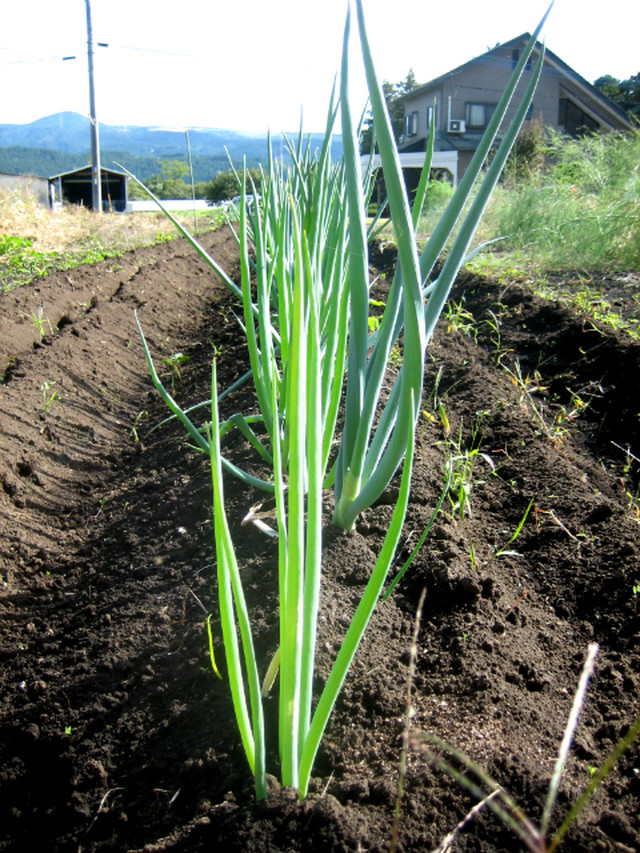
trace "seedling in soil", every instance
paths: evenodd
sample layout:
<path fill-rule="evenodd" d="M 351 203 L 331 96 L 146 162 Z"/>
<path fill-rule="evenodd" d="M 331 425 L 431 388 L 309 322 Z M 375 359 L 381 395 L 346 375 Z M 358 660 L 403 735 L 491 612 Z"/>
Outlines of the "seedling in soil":
<path fill-rule="evenodd" d="M 447 304 L 445 311 L 445 316 L 447 323 L 447 333 L 454 331 L 458 331 L 464 335 L 473 337 L 476 342 L 478 333 L 476 321 L 472 313 L 463 307 L 462 303 L 458 303 L 452 301 Z"/>
<path fill-rule="evenodd" d="M 495 557 L 504 556 L 521 556 L 516 552 L 507 550 L 511 544 L 515 542 L 519 536 L 525 524 L 534 501 L 532 497 L 516 529 L 511 537 L 505 545 L 495 551 Z"/>
<path fill-rule="evenodd" d="M 447 414 L 445 405 L 442 401 L 438 405 L 438 412 L 442 428 L 445 435 L 448 436 L 450 432 L 450 423 Z"/>
<path fill-rule="evenodd" d="M 627 499 L 627 511 L 634 519 L 636 521 L 640 522 L 640 483 L 634 494 L 628 490 L 625 492 Z"/>
<path fill-rule="evenodd" d="M 447 465 L 451 472 L 451 486 L 449 492 L 449 498 L 452 508 L 452 518 L 458 516 L 463 521 L 466 515 L 471 516 L 471 495 L 472 487 L 483 481 L 473 479 L 474 466 L 478 458 L 482 458 L 489 466 L 493 474 L 495 470 L 495 466 L 490 456 L 480 450 L 482 435 L 481 429 L 484 413 L 478 413 L 471 435 L 471 448 L 464 448 L 462 435 L 463 429 L 461 424 L 457 439 L 450 439 L 447 443 L 452 452 L 448 460 Z"/>
<path fill-rule="evenodd" d="M 500 365 L 501 361 L 508 353 L 512 352 L 512 350 L 505 348 L 502 343 L 501 330 L 501 321 L 497 314 L 492 310 L 489 310 L 490 319 L 485 319 L 484 323 L 489 326 L 493 333 L 491 341 L 495 348 L 495 360 L 497 365 Z"/>
<path fill-rule="evenodd" d="M 440 366 L 435 378 L 433 390 L 429 396 L 432 401 L 431 410 L 427 407 L 423 408 L 422 414 L 429 422 L 434 423 L 439 420 L 446 437 L 450 432 L 450 424 L 446 410 L 446 406 L 444 401 L 439 395 L 439 388 L 442 376 L 443 368 Z M 424 429 L 420 437 L 422 438 L 424 434 Z"/>
<path fill-rule="evenodd" d="M 41 384 L 41 389 L 43 396 L 43 413 L 46 414 L 51 407 L 59 398 L 59 396 L 56 391 L 51 390 L 56 383 L 53 381 L 45 381 Z"/>
<path fill-rule="evenodd" d="M 632 453 L 629 447 L 624 448 L 614 441 L 610 442 L 618 449 L 625 453 L 625 460 L 623 468 L 623 474 L 621 478 L 621 483 L 628 501 L 627 506 L 627 511 L 633 516 L 635 520 L 640 522 L 640 482 L 634 492 L 632 486 L 628 487 L 628 478 L 632 471 L 634 463 L 640 463 L 640 459 Z"/>
<path fill-rule="evenodd" d="M 180 381 L 181 375 L 180 367 L 186 362 L 190 360 L 190 357 L 179 352 L 161 360 L 170 368 L 169 372 L 162 375 L 170 377 L 172 390 L 174 390 L 176 384 Z"/>
<path fill-rule="evenodd" d="M 551 429 L 553 436 L 556 440 L 564 438 L 569 435 L 569 428 L 574 421 L 588 409 L 595 397 L 602 396 L 603 390 L 601 386 L 597 383 L 590 383 L 579 392 L 575 392 L 568 388 L 567 389 L 570 396 L 570 402 L 568 406 L 561 405 L 560 410 L 555 417 Z"/>
<path fill-rule="evenodd" d="M 533 398 L 534 394 L 546 392 L 547 388 L 541 384 L 539 374 L 536 373 L 533 380 L 528 374 L 525 378 L 522 373 L 520 363 L 516 360 L 512 369 L 503 363 L 503 368 L 518 391 L 520 406 L 528 402 L 534 414 L 541 426 L 545 435 L 553 441 L 554 435 L 544 418 L 542 402 L 537 405 Z"/>
<path fill-rule="evenodd" d="M 31 312 L 31 316 L 33 321 L 33 324 L 36 328 L 39 334 L 39 341 L 42 341 L 47 334 L 47 326 L 48 328 L 48 334 L 53 335 L 53 328 L 49 319 L 43 316 L 45 311 L 41 305 L 35 312 Z"/>
<path fill-rule="evenodd" d="M 135 442 L 138 443 L 140 439 L 139 438 L 138 429 L 144 417 L 148 416 L 148 411 L 140 411 L 136 417 L 133 425 L 129 433 Z"/>

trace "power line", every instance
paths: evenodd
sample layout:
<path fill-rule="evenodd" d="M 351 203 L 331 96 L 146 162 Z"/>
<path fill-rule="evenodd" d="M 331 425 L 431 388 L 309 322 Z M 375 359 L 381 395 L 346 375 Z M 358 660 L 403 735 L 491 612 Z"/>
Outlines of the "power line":
<path fill-rule="evenodd" d="M 4 66 L 36 63 L 52 61 L 61 61 L 72 58 L 77 58 L 66 56 L 58 55 L 56 56 L 41 57 L 26 59 L 12 60 L 0 62 L 0 66 Z"/>
<path fill-rule="evenodd" d="M 108 47 L 113 50 L 119 50 L 159 55 L 180 58 L 195 59 L 199 60 L 208 58 L 205 55 L 164 50 L 126 45 L 121 45 L 110 43 L 96 42 L 97 47 Z M 59 61 L 77 58 L 77 55 L 70 56 L 65 55 L 24 58 L 14 60 L 0 61 L 0 66 L 37 63 L 51 61 Z M 0 47 L 0 50 L 9 50 L 12 48 L 4 48 Z"/>

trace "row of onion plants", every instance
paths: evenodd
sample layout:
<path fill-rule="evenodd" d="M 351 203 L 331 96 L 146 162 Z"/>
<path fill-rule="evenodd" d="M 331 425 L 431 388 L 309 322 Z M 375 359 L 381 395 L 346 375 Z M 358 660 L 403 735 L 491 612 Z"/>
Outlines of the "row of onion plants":
<path fill-rule="evenodd" d="M 425 197 L 433 147 L 433 129 L 413 210 L 409 207 L 394 136 L 368 43 L 362 0 L 353 0 L 391 219 L 398 248 L 398 262 L 382 318 L 370 332 L 369 244 L 372 231 L 365 217 L 372 179 L 371 169 L 362 169 L 358 152 L 357 127 L 349 102 L 351 7 L 345 25 L 338 104 L 331 100 L 324 143 L 317 154 L 301 141 L 290 146 L 288 169 L 270 153 L 259 190 L 250 198 L 242 175 L 238 235 L 241 263 L 240 287 L 189 234 L 182 232 L 242 301 L 241 325 L 247 342 L 258 412 L 240 412 L 222 423 L 219 417 L 215 362 L 205 424 L 198 427 L 194 421 L 204 404 L 183 408 L 175 401 L 159 379 L 141 329 L 142 340 L 153 382 L 175 417 L 179 417 L 196 446 L 209 455 L 212 474 L 218 596 L 227 672 L 237 722 L 258 798 L 266 797 L 265 725 L 261 684 L 264 679 L 225 508 L 223 473 L 225 469 L 254 487 L 274 493 L 277 517 L 279 620 L 279 697 L 278 740 L 282 782 L 306 795 L 316 754 L 343 682 L 383 589 L 397 547 L 409 500 L 416 425 L 420 407 L 427 346 L 456 276 L 468 256 L 471 240 L 532 100 L 543 61 L 542 50 L 510 126 L 497 138 L 506 112 L 545 19 L 539 24 L 520 60 L 471 163 L 425 248 L 419 253 L 415 231 Z M 320 696 L 313 697 L 317 626 L 322 574 L 323 491 L 333 488 L 335 524 L 348 530 L 401 471 L 398 496 L 387 535 Z M 264 477 L 255 477 L 222 454 L 222 440 L 230 428 L 239 427 L 262 458 Z M 383 389 L 390 353 L 401 342 L 404 359 L 385 400 Z M 331 160 L 331 141 L 339 107 L 344 154 L 337 164 Z M 436 280 L 427 284 L 454 228 L 457 234 Z M 494 153 L 489 166 L 483 171 L 489 152 Z"/>

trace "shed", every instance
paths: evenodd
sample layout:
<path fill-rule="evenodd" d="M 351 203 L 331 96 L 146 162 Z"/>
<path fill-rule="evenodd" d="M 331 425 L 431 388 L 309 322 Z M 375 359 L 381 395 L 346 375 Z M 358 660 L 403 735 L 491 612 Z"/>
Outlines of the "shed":
<path fill-rule="evenodd" d="M 92 171 L 91 164 L 78 169 L 49 177 L 49 189 L 51 206 L 55 208 L 65 202 L 84 206 L 92 209 Z M 101 179 L 103 211 L 108 212 L 125 212 L 127 204 L 127 174 L 117 170 L 101 168 Z"/>
<path fill-rule="evenodd" d="M 39 204 L 47 204 L 49 199 L 48 190 L 48 183 L 46 178 L 30 175 L 19 175 L 0 172 L 0 190 L 6 191 L 11 193 L 15 192 L 20 193 L 24 192 L 29 193 L 34 197 Z"/>

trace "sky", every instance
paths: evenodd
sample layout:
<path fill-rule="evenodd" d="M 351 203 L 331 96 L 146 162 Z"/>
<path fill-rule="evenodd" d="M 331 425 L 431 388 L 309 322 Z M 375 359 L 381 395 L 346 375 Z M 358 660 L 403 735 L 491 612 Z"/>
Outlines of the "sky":
<path fill-rule="evenodd" d="M 96 113 L 100 123 L 184 128 L 206 127 L 262 133 L 298 130 L 302 121 L 305 132 L 323 131 L 333 81 L 339 69 L 347 0 L 184 0 L 166 5 L 155 0 L 91 0 L 94 41 L 109 45 L 95 48 Z M 424 0 L 364 0 L 368 31 L 378 78 L 398 82 L 413 68 L 418 83 L 424 83 L 497 45 L 534 28 L 546 9 L 549 0 L 451 0 L 437 3 Z M 31 0 L 27 3 L 8 0 L 3 6 L 0 36 L 0 124 L 22 124 L 67 109 L 85 115 L 89 114 L 86 0 Z M 640 71 L 637 35 L 640 30 L 640 4 L 635 0 L 556 0 L 544 30 L 548 48 L 590 82 L 607 73 L 623 80 Z M 351 105 L 359 113 L 366 102 L 366 89 L 357 48 L 357 28 L 353 28 Z"/>

